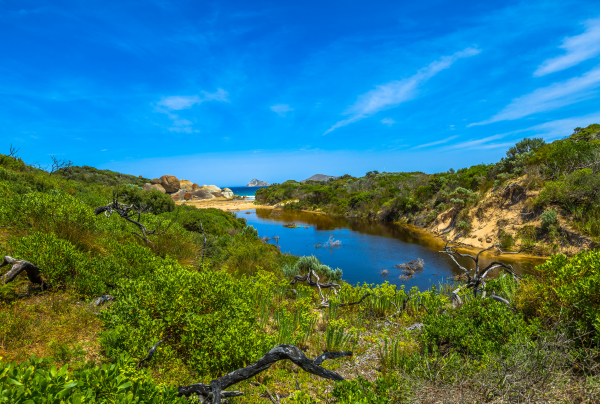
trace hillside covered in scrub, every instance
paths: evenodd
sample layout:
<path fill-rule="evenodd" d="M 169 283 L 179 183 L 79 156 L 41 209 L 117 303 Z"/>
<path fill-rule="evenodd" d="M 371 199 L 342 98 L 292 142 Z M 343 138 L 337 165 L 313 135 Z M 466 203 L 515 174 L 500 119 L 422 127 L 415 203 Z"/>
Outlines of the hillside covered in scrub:
<path fill-rule="evenodd" d="M 584 128 L 576 128 L 571 136 L 547 144 L 543 139 L 524 139 L 508 150 L 505 157 L 495 164 L 483 164 L 442 173 L 430 174 L 419 172 L 406 173 L 370 172 L 359 178 L 348 175 L 326 181 L 308 181 L 301 183 L 291 180 L 258 190 L 255 203 L 281 206 L 290 209 L 318 210 L 336 215 L 408 223 L 427 229 L 449 240 L 462 242 L 477 247 L 488 247 L 497 243 L 507 248 L 522 246 L 538 245 L 537 253 L 543 255 L 559 252 L 570 254 L 597 246 L 600 229 L 600 124 L 594 124 Z"/>
<path fill-rule="evenodd" d="M 488 267 L 471 270 L 468 283 L 441 284 L 428 290 L 398 288 L 387 283 L 351 285 L 343 281 L 343 269 L 332 269 L 312 257 L 297 257 L 281 253 L 276 245 L 265 242 L 245 220 L 223 211 L 175 205 L 169 196 L 155 190 L 142 190 L 141 181 L 111 183 L 89 168 L 79 174 L 55 175 L 28 165 L 17 156 L 0 156 L 0 359 L 0 403 L 182 403 L 219 401 L 215 392 L 232 403 L 330 403 L 353 404 L 455 402 L 594 402 L 600 393 L 599 349 L 600 331 L 600 251 L 582 252 L 571 258 L 558 254 L 536 268 L 536 275 L 520 279 L 510 269 L 498 279 L 485 279 Z M 569 208 L 584 212 L 574 223 L 583 229 L 594 211 L 596 141 L 588 137 L 554 146 L 534 140 L 517 145 L 513 155 L 497 165 L 435 175 L 370 173 L 362 179 L 344 178 L 326 183 L 298 185 L 290 182 L 257 191 L 269 203 L 299 198 L 294 207 L 320 208 L 331 212 L 414 222 L 426 212 L 456 211 L 457 221 L 477 206 L 480 195 L 518 180 L 522 187 L 539 191 L 531 211 Z M 566 164 L 574 153 L 591 166 L 581 169 Z M 561 228 L 548 212 L 546 231 L 560 234 Z M 244 368 L 250 376 L 234 380 L 231 372 Z M 443 253 L 456 258 L 460 251 L 450 246 Z"/>

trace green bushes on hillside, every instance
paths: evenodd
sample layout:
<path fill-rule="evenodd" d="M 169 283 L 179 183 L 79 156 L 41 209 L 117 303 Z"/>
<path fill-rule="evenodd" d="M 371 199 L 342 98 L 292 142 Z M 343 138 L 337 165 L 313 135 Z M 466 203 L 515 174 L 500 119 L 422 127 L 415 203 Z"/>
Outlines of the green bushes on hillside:
<path fill-rule="evenodd" d="M 113 357 L 124 352 L 143 358 L 148 341 L 157 341 L 170 334 L 174 338 L 164 345 L 155 361 L 166 364 L 181 357 L 189 367 L 202 374 L 219 375 L 247 365 L 254 361 L 274 344 L 271 336 L 258 332 L 253 302 L 254 288 L 248 279 L 234 277 L 223 272 L 188 270 L 172 262 L 141 278 L 121 281 L 119 290 L 115 292 L 117 299 L 110 309 L 102 313 L 108 336 L 104 338 L 105 348 Z M 109 345 L 114 340 L 120 341 L 117 347 Z M 115 339 L 114 333 L 119 334 L 120 339 Z"/>

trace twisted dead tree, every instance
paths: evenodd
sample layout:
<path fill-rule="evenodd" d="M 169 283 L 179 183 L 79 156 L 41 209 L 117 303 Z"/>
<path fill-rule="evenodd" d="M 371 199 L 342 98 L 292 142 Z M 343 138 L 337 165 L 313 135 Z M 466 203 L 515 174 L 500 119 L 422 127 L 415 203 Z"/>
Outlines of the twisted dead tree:
<path fill-rule="evenodd" d="M 291 280 L 289 284 L 293 285 L 297 282 L 306 282 L 310 286 L 316 286 L 318 290 L 319 294 L 321 298 L 321 307 L 328 307 L 329 303 L 328 296 L 324 296 L 321 289 L 332 289 L 337 296 L 337 290 L 342 288 L 339 284 L 329 282 L 324 284 L 320 282 L 318 275 L 312 270 L 310 270 L 307 275 L 303 276 L 297 275 Z M 316 277 L 316 281 L 312 280 L 312 276 Z"/>
<path fill-rule="evenodd" d="M 144 209 L 133 204 L 127 205 L 118 200 L 119 196 L 117 192 L 113 192 L 113 200 L 105 206 L 97 207 L 94 214 L 98 215 L 104 213 L 105 217 L 110 217 L 113 213 L 117 213 L 122 218 L 135 225 L 139 228 L 140 232 L 131 232 L 146 243 L 146 245 L 151 244 L 154 248 L 154 244 L 148 239 L 148 235 L 157 235 L 164 234 L 174 222 L 172 219 L 164 230 L 160 230 L 161 227 L 164 220 L 160 221 L 154 230 L 148 230 L 145 225 L 140 222 L 141 218 L 141 214 L 150 212 L 150 209 Z"/>
<path fill-rule="evenodd" d="M 499 245 L 494 245 L 482 250 L 475 256 L 468 254 L 459 253 L 455 247 L 451 246 L 446 243 L 444 250 L 438 252 L 446 254 L 451 257 L 455 264 L 465 273 L 467 280 L 465 284 L 452 292 L 452 299 L 456 306 L 463 304 L 458 293 L 463 286 L 473 290 L 473 295 L 476 296 L 480 289 L 485 286 L 485 278 L 490 271 L 499 268 L 503 268 L 512 275 L 514 280 L 519 281 L 521 277 L 515 272 L 512 266 L 495 260 L 484 268 L 480 268 L 479 258 L 482 253 L 493 249 L 497 249 L 499 254 L 517 254 L 535 247 L 535 246 L 526 247 L 516 252 L 506 252 L 502 251 Z M 473 260 L 475 267 L 468 269 L 459 264 L 456 257 L 466 257 Z"/>
<path fill-rule="evenodd" d="M 0 265 L 1 268 L 7 265 L 12 265 L 12 268 L 0 278 L 2 286 L 14 280 L 21 272 L 25 271 L 30 281 L 35 284 L 39 284 L 43 290 L 48 288 L 47 284 L 41 277 L 40 269 L 35 265 L 28 261 L 18 259 L 8 256 L 4 256 L 3 262 Z"/>
<path fill-rule="evenodd" d="M 246 380 L 270 368 L 273 364 L 281 360 L 290 360 L 297 366 L 310 373 L 324 378 L 336 381 L 340 381 L 344 380 L 342 376 L 337 373 L 320 366 L 326 359 L 335 359 L 343 357 L 352 356 L 352 352 L 347 351 L 337 352 L 325 352 L 313 360 L 309 359 L 298 347 L 292 345 L 281 344 L 272 349 L 256 362 L 244 368 L 236 370 L 220 378 L 211 381 L 210 385 L 199 383 L 186 386 L 180 386 L 178 389 L 178 395 L 188 397 L 193 394 L 201 396 L 203 402 L 211 402 L 214 404 L 221 404 L 221 398 L 241 396 L 244 393 L 237 391 L 223 391 L 227 388 L 242 381 Z"/>
<path fill-rule="evenodd" d="M 12 144 L 10 146 L 9 153 L 5 155 L 0 155 L 0 165 L 2 165 L 8 158 L 12 158 L 16 160 L 19 158 L 17 154 L 20 149 L 15 148 Z"/>

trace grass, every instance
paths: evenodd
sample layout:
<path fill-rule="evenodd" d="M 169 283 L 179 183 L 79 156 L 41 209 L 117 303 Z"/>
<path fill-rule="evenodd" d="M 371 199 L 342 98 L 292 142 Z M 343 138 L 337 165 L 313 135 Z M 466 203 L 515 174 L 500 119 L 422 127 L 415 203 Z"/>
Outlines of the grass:
<path fill-rule="evenodd" d="M 97 362 L 102 359 L 98 337 L 103 325 L 95 313 L 97 309 L 93 308 L 86 302 L 81 301 L 67 292 L 34 294 L 24 299 L 0 305 L 0 355 L 4 360 L 21 362 L 34 355 L 38 357 L 52 358 L 51 361 L 59 366 L 69 363 L 74 364 L 80 364 L 90 361 Z"/>

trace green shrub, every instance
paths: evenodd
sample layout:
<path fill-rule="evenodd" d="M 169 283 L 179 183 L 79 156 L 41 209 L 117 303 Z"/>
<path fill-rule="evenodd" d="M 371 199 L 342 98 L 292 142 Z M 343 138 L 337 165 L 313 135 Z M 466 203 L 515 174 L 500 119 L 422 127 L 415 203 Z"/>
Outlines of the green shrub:
<path fill-rule="evenodd" d="M 48 369 L 44 361 L 33 357 L 20 364 L 0 362 L 0 402 L 20 403 L 50 404 L 61 403 L 67 404 L 96 403 L 148 403 L 153 404 L 186 403 L 187 399 L 178 396 L 175 388 L 171 387 L 157 386 L 147 372 L 135 370 L 136 361 L 126 356 L 118 358 L 117 363 L 98 366 L 91 364 L 87 365 L 80 369 L 71 371 L 65 366 L 59 369 L 54 366 Z"/>
<path fill-rule="evenodd" d="M 540 216 L 542 223 L 542 229 L 547 231 L 548 229 L 549 231 L 550 226 L 556 226 L 558 223 L 558 214 L 553 210 L 547 210 L 540 215 Z"/>
<path fill-rule="evenodd" d="M 250 364 L 273 346 L 273 337 L 258 331 L 254 302 L 253 285 L 246 279 L 236 279 L 227 273 L 208 271 L 199 272 L 183 268 L 176 264 L 164 266 L 141 279 L 121 281 L 120 290 L 116 292 L 117 299 L 108 310 L 102 311 L 102 317 L 108 330 L 117 330 L 126 334 L 125 338 L 116 338 L 114 332 L 103 339 L 105 350 L 113 355 L 125 348 L 130 355 L 143 358 L 149 345 L 169 334 L 174 338 L 164 344 L 154 360 L 159 363 L 166 363 L 177 358 L 183 358 L 189 367 L 203 374 L 221 374 Z M 109 345 L 113 340 L 116 345 Z"/>
<path fill-rule="evenodd" d="M 579 334 L 591 333 L 590 337 L 600 342 L 600 251 L 594 250 L 587 252 L 582 252 L 570 258 L 560 254 L 555 255 L 543 264 L 537 266 L 535 270 L 536 277 L 530 277 L 525 279 L 516 296 L 519 306 L 528 316 L 573 323 L 573 331 Z"/>
<path fill-rule="evenodd" d="M 527 324 L 522 315 L 513 312 L 505 305 L 490 299 L 477 298 L 468 300 L 460 309 L 450 309 L 446 314 L 428 314 L 423 321 L 426 325 L 420 337 L 424 344 L 429 347 L 438 347 L 447 344 L 462 353 L 476 355 L 482 357 L 491 353 L 501 352 L 512 337 L 515 332 L 519 332 L 529 335 L 535 332 L 536 327 Z"/>
<path fill-rule="evenodd" d="M 119 194 L 124 196 L 124 201 L 128 204 L 133 204 L 137 207 L 157 215 L 166 212 L 170 212 L 175 210 L 175 203 L 169 195 L 153 189 L 154 190 L 145 191 L 136 186 L 122 186 L 115 189 Z"/>

